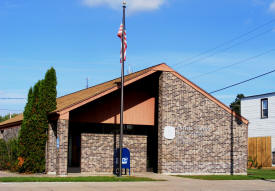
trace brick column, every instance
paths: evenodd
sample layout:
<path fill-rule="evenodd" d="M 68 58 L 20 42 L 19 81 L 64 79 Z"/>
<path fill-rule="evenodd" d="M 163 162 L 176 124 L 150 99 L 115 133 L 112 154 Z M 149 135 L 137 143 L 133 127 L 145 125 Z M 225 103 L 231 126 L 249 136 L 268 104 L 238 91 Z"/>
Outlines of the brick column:
<path fill-rule="evenodd" d="M 56 163 L 57 155 L 56 140 L 57 134 L 56 123 L 51 123 L 49 124 L 48 133 L 48 138 L 46 148 L 46 173 L 49 174 L 56 174 Z"/>
<path fill-rule="evenodd" d="M 159 81 L 159 89 L 158 112 L 158 173 L 163 173 L 163 166 L 162 168 L 163 162 L 163 146 L 162 148 L 163 140 L 163 106 L 163 101 L 164 97 L 163 92 L 163 79 L 164 77 L 163 72 L 160 76 Z"/>
<path fill-rule="evenodd" d="M 64 119 L 59 119 L 57 123 L 57 136 L 59 139 L 59 148 L 57 152 L 57 165 L 56 167 L 57 175 L 67 175 L 68 151 L 68 135 L 69 121 Z"/>

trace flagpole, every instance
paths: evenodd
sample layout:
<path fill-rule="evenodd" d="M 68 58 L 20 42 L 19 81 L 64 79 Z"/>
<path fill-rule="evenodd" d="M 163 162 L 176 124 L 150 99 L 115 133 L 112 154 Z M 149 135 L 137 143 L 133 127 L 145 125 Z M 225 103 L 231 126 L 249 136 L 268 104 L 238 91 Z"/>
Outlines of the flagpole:
<path fill-rule="evenodd" d="M 121 67 L 121 100 L 120 117 L 120 131 L 119 148 L 120 152 L 119 153 L 119 176 L 123 175 L 122 174 L 122 156 L 123 138 L 123 120 L 124 102 L 124 47 L 125 29 L 125 17 L 126 1 L 123 1 L 123 17 L 122 21 L 123 27 L 122 36 L 121 40 L 122 40 L 122 58 Z"/>

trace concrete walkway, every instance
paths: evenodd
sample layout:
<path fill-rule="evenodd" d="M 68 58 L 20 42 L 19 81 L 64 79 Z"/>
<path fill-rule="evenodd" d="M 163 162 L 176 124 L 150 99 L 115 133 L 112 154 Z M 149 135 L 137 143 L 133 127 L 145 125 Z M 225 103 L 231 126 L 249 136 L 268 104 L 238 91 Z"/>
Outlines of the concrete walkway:
<path fill-rule="evenodd" d="M 105 191 L 157 191 L 234 191 L 271 191 L 275 190 L 275 181 L 252 180 L 228 181 L 212 181 L 189 179 L 163 175 L 146 173 L 147 174 L 137 174 L 137 176 L 144 176 L 153 178 L 158 179 L 164 179 L 168 181 L 146 182 L 111 182 L 79 183 L 0 183 L 0 191 L 54 191 L 96 191 L 100 190 Z"/>

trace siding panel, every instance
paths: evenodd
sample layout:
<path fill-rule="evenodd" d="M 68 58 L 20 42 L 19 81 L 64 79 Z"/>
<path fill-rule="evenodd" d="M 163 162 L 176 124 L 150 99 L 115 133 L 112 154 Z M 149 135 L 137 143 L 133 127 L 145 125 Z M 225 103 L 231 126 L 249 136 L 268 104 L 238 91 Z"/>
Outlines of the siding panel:
<path fill-rule="evenodd" d="M 271 136 L 275 136 L 275 92 L 274 94 L 261 96 L 253 97 L 249 98 L 245 98 L 241 100 L 241 113 L 245 118 L 249 120 L 248 131 L 248 136 L 251 137 Z M 268 112 L 269 117 L 265 119 L 261 119 L 261 99 L 263 99 L 264 98 L 268 98 Z"/>

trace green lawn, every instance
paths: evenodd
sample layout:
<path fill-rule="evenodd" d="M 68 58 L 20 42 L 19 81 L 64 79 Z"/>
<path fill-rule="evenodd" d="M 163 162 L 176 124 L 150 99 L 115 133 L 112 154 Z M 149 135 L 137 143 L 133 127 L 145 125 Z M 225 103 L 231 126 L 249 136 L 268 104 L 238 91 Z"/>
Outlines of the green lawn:
<path fill-rule="evenodd" d="M 129 182 L 148 181 L 163 181 L 144 177 L 124 176 L 126 177 L 107 176 L 90 176 L 86 177 L 0 177 L 0 182 Z"/>
<path fill-rule="evenodd" d="M 196 179 L 209 180 L 251 180 L 260 179 L 262 180 L 275 179 L 275 170 L 259 169 L 248 169 L 248 174 L 247 176 L 243 175 L 205 175 L 199 176 L 201 175 L 195 176 L 177 176 L 179 177 Z"/>
<path fill-rule="evenodd" d="M 258 177 L 256 178 L 261 179 L 275 179 L 275 169 L 270 170 L 272 169 L 248 169 L 248 176 Z"/>

